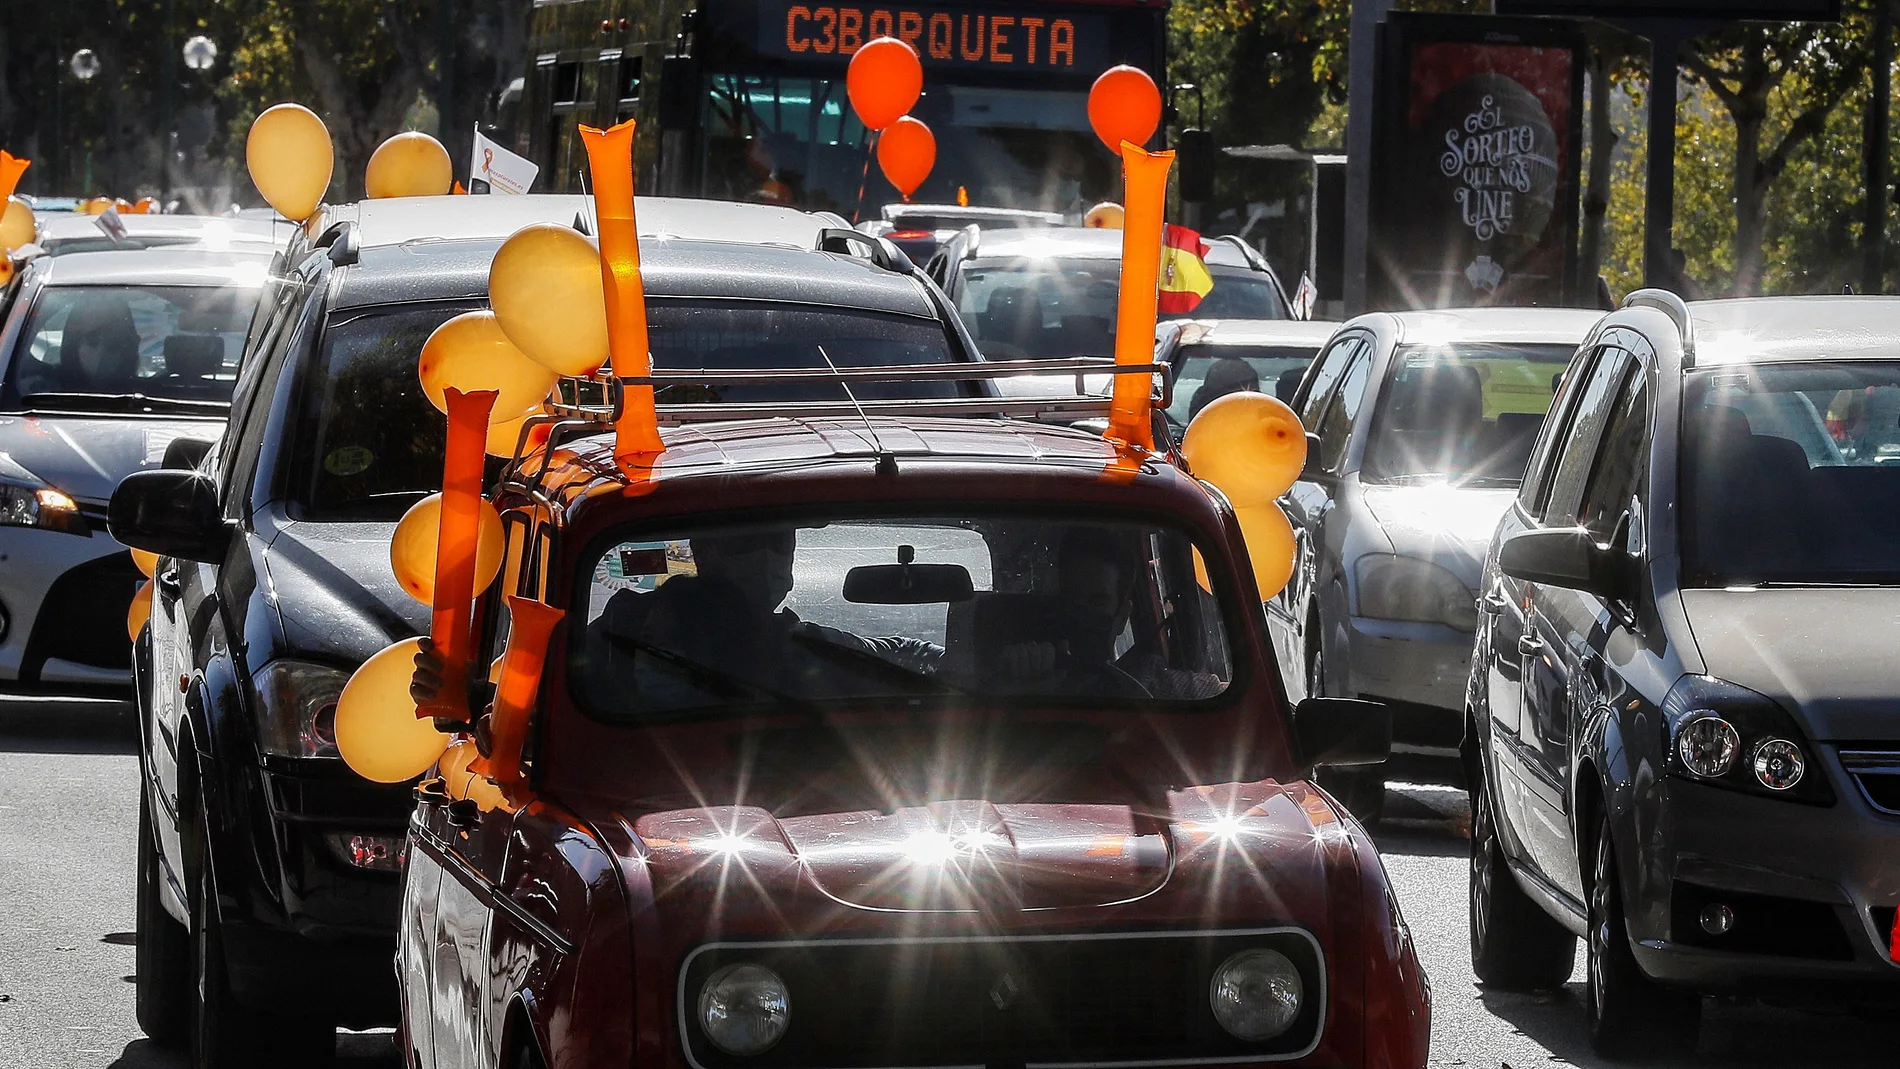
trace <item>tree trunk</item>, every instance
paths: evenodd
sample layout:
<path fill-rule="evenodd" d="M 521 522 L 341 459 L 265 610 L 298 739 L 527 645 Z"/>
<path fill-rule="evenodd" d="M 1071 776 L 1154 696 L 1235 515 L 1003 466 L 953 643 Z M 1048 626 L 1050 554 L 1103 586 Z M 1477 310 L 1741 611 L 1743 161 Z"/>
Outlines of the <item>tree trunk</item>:
<path fill-rule="evenodd" d="M 1576 297 L 1580 303 L 1594 303 L 1603 260 L 1605 219 L 1609 202 L 1613 155 L 1619 138 L 1610 121 L 1611 90 L 1608 57 L 1600 48 L 1591 52 L 1588 69 L 1590 93 L 1590 165 L 1584 201 Z"/>
<path fill-rule="evenodd" d="M 1751 33 L 1743 46 L 1742 73 L 1730 108 L 1736 133 L 1731 187 L 1735 206 L 1735 273 L 1733 292 L 1739 296 L 1755 296 L 1761 292 L 1764 271 L 1765 197 L 1769 177 L 1762 164 L 1762 139 L 1768 111 L 1768 95 L 1774 84 L 1763 34 Z"/>

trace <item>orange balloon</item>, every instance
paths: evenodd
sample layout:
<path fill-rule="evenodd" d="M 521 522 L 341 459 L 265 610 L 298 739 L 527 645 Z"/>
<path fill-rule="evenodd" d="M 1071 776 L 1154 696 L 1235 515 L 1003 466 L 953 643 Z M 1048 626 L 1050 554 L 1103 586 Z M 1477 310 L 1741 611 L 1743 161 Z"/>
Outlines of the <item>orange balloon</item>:
<path fill-rule="evenodd" d="M 886 36 L 874 39 L 861 47 L 852 57 L 847 70 L 847 94 L 854 111 L 866 129 L 883 131 L 912 109 L 921 95 L 923 76 L 920 60 L 913 47 L 900 39 Z"/>
<path fill-rule="evenodd" d="M 1088 98 L 1088 114 L 1091 125 L 1098 136 L 1118 156 L 1121 152 L 1121 144 L 1126 141 L 1142 147 L 1152 137 L 1159 125 L 1162 113 L 1162 99 L 1156 84 L 1146 72 L 1128 65 L 1120 65 L 1107 70 L 1094 83 Z"/>
<path fill-rule="evenodd" d="M 137 214 L 156 214 L 160 208 L 159 202 L 153 197 L 147 195 L 134 204 L 131 211 Z"/>
<path fill-rule="evenodd" d="M 338 751 L 351 769 L 368 780 L 385 783 L 399 783 L 425 773 L 445 751 L 450 737 L 436 730 L 433 720 L 419 717 L 409 690 L 420 639 L 411 638 L 391 645 L 370 658 L 353 673 L 339 697 L 334 721 Z"/>
<path fill-rule="evenodd" d="M 80 211 L 87 215 L 102 215 L 109 209 L 113 207 L 113 203 L 110 198 L 102 197 L 95 197 L 81 202 Z"/>
<path fill-rule="evenodd" d="M 882 172 L 907 200 L 928 176 L 934 165 L 936 154 L 935 138 L 925 123 L 912 117 L 906 116 L 898 119 L 880 135 L 875 149 Z"/>
<path fill-rule="evenodd" d="M 141 630 L 146 626 L 152 613 L 153 583 L 148 580 L 143 583 L 135 594 L 128 611 L 127 622 L 128 631 L 131 638 L 136 641 Z"/>
<path fill-rule="evenodd" d="M 547 397 L 557 380 L 555 372 L 527 357 L 504 333 L 494 312 L 484 310 L 460 314 L 437 327 L 425 341 L 418 363 L 418 373 L 427 398 L 440 411 L 447 412 L 445 389 L 452 386 L 466 393 L 491 389 L 499 392 L 490 414 L 490 422 L 504 422 L 520 417 Z"/>
<path fill-rule="evenodd" d="M 1090 208 L 1084 217 L 1083 224 L 1086 228 L 1122 229 L 1125 221 L 1125 210 L 1121 205 L 1113 202 L 1101 202 Z"/>
<path fill-rule="evenodd" d="M 434 138 L 417 130 L 392 135 L 374 151 L 367 164 L 365 180 L 365 196 L 372 199 L 399 197 L 445 195 L 449 193 L 452 182 L 452 165 L 446 149 Z"/>
<path fill-rule="evenodd" d="M 1296 482 L 1305 462 L 1307 445 L 1304 428 L 1291 408 L 1271 395 L 1249 392 L 1227 394 L 1208 404 L 1190 423 L 1182 441 L 1182 452 L 1195 475 L 1218 487 L 1237 508 L 1270 506 Z"/>
<path fill-rule="evenodd" d="M 589 238 L 562 224 L 533 223 L 512 234 L 498 249 L 492 261 L 488 278 L 490 303 L 504 332 L 527 357 L 562 375 L 586 375 L 599 368 L 609 357 L 609 340 L 600 250 Z"/>
<path fill-rule="evenodd" d="M 33 211 L 23 199 L 14 196 L 0 203 L 0 254 L 33 242 L 36 238 L 36 223 Z"/>
<path fill-rule="evenodd" d="M 424 498 L 411 507 L 400 520 L 392 536 L 390 550 L 392 570 L 405 591 L 424 604 L 433 604 L 442 495 L 438 493 Z M 479 593 L 493 582 L 501 567 L 504 544 L 504 529 L 498 513 L 492 504 L 480 502 L 476 549 L 475 591 Z"/>
<path fill-rule="evenodd" d="M 1285 587 L 1293 572 L 1295 556 L 1294 532 L 1284 512 L 1274 503 L 1263 506 L 1235 508 L 1241 526 L 1260 596 L 1264 600 L 1274 597 Z"/>

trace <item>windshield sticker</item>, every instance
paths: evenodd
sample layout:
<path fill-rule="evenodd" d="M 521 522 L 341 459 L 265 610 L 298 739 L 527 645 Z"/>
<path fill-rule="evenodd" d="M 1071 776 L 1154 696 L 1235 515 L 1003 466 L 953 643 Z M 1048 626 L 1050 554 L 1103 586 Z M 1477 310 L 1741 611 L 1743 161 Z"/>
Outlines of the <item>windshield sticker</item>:
<path fill-rule="evenodd" d="M 347 477 L 359 474 L 371 467 L 375 460 L 374 454 L 367 448 L 360 446 L 346 446 L 332 451 L 324 459 L 324 469 L 330 474 L 340 477 Z"/>

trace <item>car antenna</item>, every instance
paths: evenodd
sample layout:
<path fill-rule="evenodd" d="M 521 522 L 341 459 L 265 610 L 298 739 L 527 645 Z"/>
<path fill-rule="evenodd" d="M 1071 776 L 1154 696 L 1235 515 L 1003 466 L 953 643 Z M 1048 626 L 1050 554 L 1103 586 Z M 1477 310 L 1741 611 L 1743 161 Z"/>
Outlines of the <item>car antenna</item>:
<path fill-rule="evenodd" d="M 897 463 L 895 454 L 884 448 L 875 426 L 869 418 L 847 380 L 843 378 L 837 366 L 823 346 L 819 344 L 815 347 L 832 372 L 839 377 L 839 383 L 865 426 L 876 454 L 876 472 L 880 475 L 894 475 L 897 471 Z"/>

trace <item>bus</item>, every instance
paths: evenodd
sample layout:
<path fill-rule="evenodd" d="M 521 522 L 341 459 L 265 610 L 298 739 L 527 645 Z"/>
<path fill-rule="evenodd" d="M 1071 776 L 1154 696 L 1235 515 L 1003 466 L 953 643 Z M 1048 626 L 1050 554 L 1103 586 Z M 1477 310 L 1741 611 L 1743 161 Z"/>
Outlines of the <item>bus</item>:
<path fill-rule="evenodd" d="M 937 143 L 936 166 L 914 200 L 1057 211 L 1073 216 L 1119 189 L 1115 158 L 1094 138 L 1086 114 L 1087 91 L 1099 73 L 1116 64 L 1139 66 L 1163 85 L 1166 0 L 568 0 L 535 0 L 529 30 L 530 69 L 506 120 L 517 150 L 541 166 L 536 191 L 575 192 L 586 186 L 586 157 L 576 127 L 637 119 L 637 177 L 642 193 L 776 203 L 868 219 L 899 197 L 874 165 L 871 136 L 854 117 L 846 96 L 845 73 L 851 55 L 867 41 L 889 34 L 913 44 L 925 69 L 924 93 L 912 114 L 930 126 Z"/>

